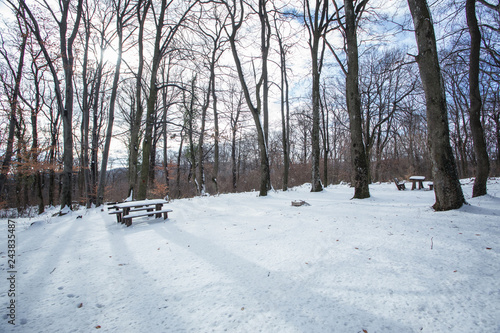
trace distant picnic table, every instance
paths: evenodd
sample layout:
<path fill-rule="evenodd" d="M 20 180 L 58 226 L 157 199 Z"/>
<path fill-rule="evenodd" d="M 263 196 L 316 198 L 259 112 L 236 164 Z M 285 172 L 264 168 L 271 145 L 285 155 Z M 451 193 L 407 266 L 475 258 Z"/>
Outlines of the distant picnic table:
<path fill-rule="evenodd" d="M 152 199 L 150 200 L 143 200 L 131 201 L 120 203 L 113 204 L 108 206 L 108 210 L 109 214 L 116 214 L 118 223 L 123 223 L 128 226 L 132 225 L 132 219 L 135 218 L 145 216 L 154 216 L 159 219 L 163 215 L 166 220 L 168 217 L 168 213 L 173 211 L 170 209 L 163 209 L 164 204 L 169 203 L 165 200 L 161 199 Z"/>
<path fill-rule="evenodd" d="M 418 190 L 423 189 L 423 181 L 425 180 L 425 176 L 412 176 L 408 178 L 410 179 L 408 180 L 412 181 L 412 186 L 411 190 L 415 190 L 417 186 L 417 182 L 418 184 Z"/>

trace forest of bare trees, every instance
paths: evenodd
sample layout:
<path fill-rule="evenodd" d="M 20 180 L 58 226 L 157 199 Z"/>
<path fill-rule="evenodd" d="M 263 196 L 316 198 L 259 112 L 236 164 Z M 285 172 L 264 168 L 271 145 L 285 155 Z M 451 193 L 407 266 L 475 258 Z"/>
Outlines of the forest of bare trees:
<path fill-rule="evenodd" d="M 500 173 L 500 0 L 442 0 L 429 3 L 425 0 L 392 1 L 368 0 L 56 0 L 1 0 L 0 65 L 0 208 L 16 208 L 19 214 L 42 213 L 47 205 L 98 205 L 127 198 L 172 198 L 255 190 L 263 197 L 271 190 L 311 183 L 311 191 L 320 191 L 331 183 L 351 183 L 354 198 L 362 199 L 370 196 L 368 184 L 421 175 L 434 182 L 435 210 L 457 209 L 465 202 L 459 178 L 475 177 L 472 197 L 487 194 L 487 177 Z"/>

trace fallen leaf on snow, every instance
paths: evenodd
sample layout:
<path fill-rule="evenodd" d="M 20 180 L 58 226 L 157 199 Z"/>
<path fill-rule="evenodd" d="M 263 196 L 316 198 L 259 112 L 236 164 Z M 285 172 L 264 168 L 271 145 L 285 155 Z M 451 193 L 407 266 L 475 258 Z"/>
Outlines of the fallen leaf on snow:
<path fill-rule="evenodd" d="M 83 307 L 83 303 L 80 303 L 78 306 L 78 308 L 82 308 Z"/>

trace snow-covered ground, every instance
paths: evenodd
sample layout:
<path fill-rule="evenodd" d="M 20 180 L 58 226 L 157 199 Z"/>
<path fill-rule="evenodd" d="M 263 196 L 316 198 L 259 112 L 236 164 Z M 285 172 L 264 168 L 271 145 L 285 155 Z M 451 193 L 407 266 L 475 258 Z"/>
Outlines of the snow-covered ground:
<path fill-rule="evenodd" d="M 61 217 L 40 216 L 35 219 L 16 219 L 15 327 L 9 324 L 9 273 L 7 245 L 8 220 L 0 220 L 1 263 L 0 303 L 1 309 L 0 332 L 292 332 L 500 332 L 500 179 L 492 179 L 488 186 L 489 195 L 471 200 L 472 182 L 462 180 L 468 204 L 457 211 L 433 212 L 434 194 L 430 191 L 397 191 L 395 184 L 375 184 L 370 187 L 372 197 L 364 200 L 350 200 L 354 190 L 344 185 L 331 186 L 321 193 L 311 193 L 306 185 L 287 192 L 271 192 L 268 197 L 258 197 L 256 193 L 229 194 L 173 201 L 167 206 L 173 210 L 168 220 L 148 218 L 137 219 L 130 228 L 116 223 L 115 217 L 100 209 L 80 210 Z M 291 207 L 292 200 L 305 200 L 311 206 Z"/>

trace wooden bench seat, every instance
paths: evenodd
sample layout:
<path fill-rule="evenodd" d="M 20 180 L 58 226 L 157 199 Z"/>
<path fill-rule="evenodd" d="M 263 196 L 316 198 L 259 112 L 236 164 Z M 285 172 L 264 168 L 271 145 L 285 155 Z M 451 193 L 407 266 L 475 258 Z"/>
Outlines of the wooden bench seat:
<path fill-rule="evenodd" d="M 399 181 L 398 178 L 394 178 L 394 181 L 396 185 L 398 190 L 404 190 L 406 189 L 404 181 L 402 182 Z"/>
<path fill-rule="evenodd" d="M 130 212 L 144 211 L 145 210 L 150 211 L 154 211 L 155 209 L 155 207 L 153 206 L 148 206 L 146 207 L 134 208 L 130 209 Z"/>
<path fill-rule="evenodd" d="M 116 210 L 110 211 L 108 211 L 108 214 L 117 214 L 117 222 L 120 223 L 122 222 L 122 218 L 123 210 L 121 209 L 117 209 L 116 207 Z"/>
<path fill-rule="evenodd" d="M 122 221 L 129 227 L 132 223 L 132 219 L 135 218 L 139 217 L 155 215 L 156 218 L 160 218 L 162 214 L 165 220 L 166 219 L 168 218 L 168 213 L 173 211 L 170 209 L 164 209 L 160 210 L 151 211 L 143 212 L 135 212 L 131 214 L 128 214 L 122 217 Z"/>

